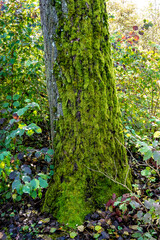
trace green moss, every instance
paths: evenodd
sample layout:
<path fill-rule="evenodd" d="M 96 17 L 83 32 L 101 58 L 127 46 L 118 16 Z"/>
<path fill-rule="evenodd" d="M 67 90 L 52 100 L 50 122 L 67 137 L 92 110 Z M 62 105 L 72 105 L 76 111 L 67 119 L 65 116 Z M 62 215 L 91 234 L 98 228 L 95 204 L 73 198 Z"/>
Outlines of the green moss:
<path fill-rule="evenodd" d="M 54 73 L 56 77 L 60 98 L 62 102 L 63 115 L 57 123 L 57 133 L 55 139 L 55 172 L 54 177 L 46 194 L 43 207 L 43 211 L 53 212 L 60 222 L 67 223 L 74 228 L 76 224 L 81 224 L 86 214 L 92 211 L 98 206 L 104 205 L 114 192 L 119 195 L 125 191 L 121 186 L 116 184 L 101 174 L 89 169 L 98 169 L 123 184 L 128 170 L 127 156 L 123 146 L 124 142 L 120 117 L 120 112 L 116 94 L 116 90 L 112 62 L 110 55 L 110 48 L 107 17 L 104 0 L 67 0 L 68 10 L 68 16 L 63 16 L 60 3 L 57 7 L 59 22 L 59 27 L 55 40 L 58 51 L 58 56 L 57 61 L 54 66 Z M 127 181 L 128 187 L 131 187 L 129 174 Z"/>

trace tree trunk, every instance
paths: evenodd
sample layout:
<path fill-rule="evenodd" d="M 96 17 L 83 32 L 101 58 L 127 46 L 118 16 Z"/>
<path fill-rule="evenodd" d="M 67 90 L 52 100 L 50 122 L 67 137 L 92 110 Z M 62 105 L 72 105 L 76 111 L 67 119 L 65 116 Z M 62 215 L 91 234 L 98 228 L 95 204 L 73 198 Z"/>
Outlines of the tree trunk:
<path fill-rule="evenodd" d="M 48 51 L 52 51 L 54 60 L 52 77 L 56 80 L 55 85 L 57 85 L 59 94 L 59 99 L 56 104 L 61 101 L 63 114 L 56 114 L 56 133 L 54 139 L 55 159 L 55 171 L 53 179 L 46 194 L 42 211 L 53 212 L 60 222 L 69 223 L 70 227 L 82 223 L 84 216 L 99 206 L 106 203 L 113 193 L 120 194 L 124 193 L 124 188 L 120 185 L 114 183 L 111 178 L 124 184 L 126 182 L 128 187 L 131 187 L 130 178 L 129 167 L 124 146 L 123 132 L 120 117 L 120 111 L 117 99 L 115 82 L 112 63 L 105 0 L 40 0 L 42 23 L 45 44 Z M 51 20 L 54 23 L 50 30 L 46 31 L 45 28 L 49 29 Z M 53 91 L 53 84 L 48 92 Z M 105 177 L 100 171 L 106 174 L 109 177 Z M 52 40 L 46 41 L 49 36 Z M 52 49 L 48 48 L 52 43 Z"/>

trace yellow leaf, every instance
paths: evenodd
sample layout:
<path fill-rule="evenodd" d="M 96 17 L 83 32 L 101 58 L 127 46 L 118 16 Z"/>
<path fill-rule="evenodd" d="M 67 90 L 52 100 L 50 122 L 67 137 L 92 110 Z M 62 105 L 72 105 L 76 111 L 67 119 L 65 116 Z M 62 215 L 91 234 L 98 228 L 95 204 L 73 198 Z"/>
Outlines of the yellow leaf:
<path fill-rule="evenodd" d="M 125 135 L 128 137 L 132 136 L 128 133 L 128 134 Z"/>
<path fill-rule="evenodd" d="M 0 163 L 0 168 L 3 169 L 4 169 L 5 165 L 5 163 L 3 162 Z"/>
<path fill-rule="evenodd" d="M 156 131 L 154 134 L 154 138 L 159 138 L 160 136 L 160 131 Z"/>

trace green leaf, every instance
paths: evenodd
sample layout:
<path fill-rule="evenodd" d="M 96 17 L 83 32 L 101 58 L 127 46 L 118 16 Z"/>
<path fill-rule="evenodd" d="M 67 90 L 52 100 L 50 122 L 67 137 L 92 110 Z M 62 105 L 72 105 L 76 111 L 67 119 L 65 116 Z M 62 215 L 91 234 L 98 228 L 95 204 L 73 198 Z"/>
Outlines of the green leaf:
<path fill-rule="evenodd" d="M 153 155 L 154 160 L 158 162 L 159 165 L 160 163 L 160 152 L 159 151 L 155 151 L 154 150 Z"/>
<path fill-rule="evenodd" d="M 45 159 L 48 163 L 49 162 L 51 161 L 51 157 L 47 155 L 46 154 Z"/>
<path fill-rule="evenodd" d="M 55 228 L 51 228 L 50 231 L 50 233 L 54 233 L 57 229 Z"/>
<path fill-rule="evenodd" d="M 146 146 L 144 146 L 138 150 L 142 153 L 145 153 L 149 151 L 150 151 L 150 149 L 148 145 Z"/>
<path fill-rule="evenodd" d="M 31 180 L 32 179 L 28 176 L 22 176 L 22 181 L 26 183 L 26 182 L 30 182 Z"/>
<path fill-rule="evenodd" d="M 152 151 L 151 150 L 147 151 L 144 155 L 144 158 L 143 158 L 145 161 L 151 158 L 152 156 Z"/>
<path fill-rule="evenodd" d="M 9 191 L 6 195 L 6 199 L 9 199 L 11 197 L 11 193 Z"/>
<path fill-rule="evenodd" d="M 48 175 L 47 174 L 39 173 L 38 175 L 43 179 L 47 180 L 48 179 Z"/>
<path fill-rule="evenodd" d="M 34 132 L 33 130 L 29 130 L 25 133 L 29 136 L 31 136 L 35 133 Z"/>
<path fill-rule="evenodd" d="M 30 194 L 30 190 L 29 186 L 25 185 L 23 187 L 23 192 L 26 193 Z"/>
<path fill-rule="evenodd" d="M 47 181 L 43 179 L 40 177 L 39 178 L 39 183 L 42 188 L 47 188 L 48 186 L 48 185 Z"/>
<path fill-rule="evenodd" d="M 6 98 L 7 100 L 11 100 L 12 98 L 9 94 Z"/>
<path fill-rule="evenodd" d="M 18 110 L 17 113 L 18 116 L 22 116 L 27 110 L 27 108 L 22 108 Z"/>
<path fill-rule="evenodd" d="M 96 224 L 95 229 L 97 232 L 102 229 L 102 227 L 98 225 L 97 226 Z"/>
<path fill-rule="evenodd" d="M 137 238 L 141 236 L 142 234 L 138 232 L 137 232 L 133 234 L 132 233 L 132 237 L 133 237 Z"/>
<path fill-rule="evenodd" d="M 9 105 L 10 104 L 6 102 L 2 104 L 3 109 L 4 108 L 7 108 Z"/>
<path fill-rule="evenodd" d="M 38 133 L 42 133 L 42 129 L 40 127 L 34 130 L 36 131 L 34 132 Z"/>
<path fill-rule="evenodd" d="M 52 157 L 54 153 L 54 150 L 53 149 L 49 149 L 47 152 L 47 154 L 51 155 Z"/>
<path fill-rule="evenodd" d="M 30 183 L 30 186 L 34 189 L 40 188 L 39 187 L 39 183 L 40 183 L 38 179 L 32 179 Z"/>
<path fill-rule="evenodd" d="M 25 99 L 24 101 L 28 103 L 32 102 L 31 101 L 30 99 Z"/>
<path fill-rule="evenodd" d="M 15 101 L 13 104 L 14 107 L 18 107 L 20 105 L 19 101 Z"/>
<path fill-rule="evenodd" d="M 32 191 L 34 192 L 30 192 L 32 193 L 30 194 L 33 199 L 35 199 L 37 196 L 37 192 L 36 191 Z"/>
<path fill-rule="evenodd" d="M 50 169 L 53 170 L 54 169 L 54 165 L 50 165 Z"/>
<path fill-rule="evenodd" d="M 13 97 L 13 99 L 14 101 L 19 99 L 20 96 L 17 94 L 16 93 Z"/>
<path fill-rule="evenodd" d="M 93 237 L 96 239 L 101 235 L 97 233 L 96 234 L 95 233 Z"/>
<path fill-rule="evenodd" d="M 76 237 L 78 234 L 79 233 L 73 232 L 70 233 L 70 238 L 72 238 L 72 239 Z"/>
<path fill-rule="evenodd" d="M 16 189 L 18 191 L 22 185 L 20 181 L 21 180 L 14 180 L 14 182 L 12 184 L 12 190 Z"/>
<path fill-rule="evenodd" d="M 154 140 L 152 144 L 153 147 L 157 147 L 158 145 L 158 141 L 156 140 Z"/>
<path fill-rule="evenodd" d="M 142 170 L 141 173 L 142 176 L 146 176 L 147 177 L 151 175 L 151 171 L 146 169 L 144 170 Z"/>

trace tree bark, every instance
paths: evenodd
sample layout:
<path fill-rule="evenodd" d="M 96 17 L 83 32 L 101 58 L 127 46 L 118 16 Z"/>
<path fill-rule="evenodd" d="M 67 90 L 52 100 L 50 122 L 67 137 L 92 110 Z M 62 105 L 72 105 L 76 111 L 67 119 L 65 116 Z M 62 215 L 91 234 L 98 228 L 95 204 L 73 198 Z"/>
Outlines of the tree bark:
<path fill-rule="evenodd" d="M 70 227 L 82 223 L 84 216 L 99 206 L 106 203 L 113 193 L 120 194 L 125 191 L 123 187 L 114 183 L 109 178 L 111 178 L 122 183 L 126 183 L 128 187 L 131 187 L 130 180 L 129 166 L 127 160 L 126 152 L 124 146 L 123 131 L 120 118 L 120 111 L 117 99 L 115 82 L 111 57 L 111 53 L 105 0 L 40 0 L 40 4 L 45 48 L 45 55 L 50 56 L 53 52 L 53 57 L 46 57 L 46 65 L 51 73 L 53 65 L 53 74 L 49 74 L 55 84 L 48 85 L 48 93 L 56 92 L 58 87 L 59 99 L 54 101 L 62 104 L 63 114 L 56 114 L 56 133 L 54 139 L 55 157 L 54 161 L 55 167 L 55 171 L 53 179 L 46 194 L 42 211 L 53 212 L 60 222 L 69 223 Z M 92 171 L 92 169 L 106 173 L 109 177 L 105 177 L 99 172 Z M 54 103 L 53 99 L 50 99 L 50 104 Z M 49 27 L 52 21 L 52 28 Z"/>

